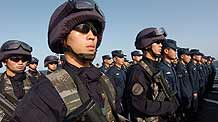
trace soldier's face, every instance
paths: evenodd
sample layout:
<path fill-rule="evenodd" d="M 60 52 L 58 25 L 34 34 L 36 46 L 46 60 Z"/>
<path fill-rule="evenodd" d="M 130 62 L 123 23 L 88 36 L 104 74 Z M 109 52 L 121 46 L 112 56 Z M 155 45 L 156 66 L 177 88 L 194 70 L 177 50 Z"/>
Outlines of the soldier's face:
<path fill-rule="evenodd" d="M 39 64 L 34 63 L 30 63 L 32 64 L 29 64 L 29 68 L 33 70 L 36 70 L 38 65 Z"/>
<path fill-rule="evenodd" d="M 185 64 L 188 64 L 190 62 L 191 58 L 191 56 L 189 55 L 183 54 L 181 57 Z"/>
<path fill-rule="evenodd" d="M 201 55 L 194 55 L 194 59 L 199 62 L 201 61 L 202 57 Z"/>
<path fill-rule="evenodd" d="M 113 61 L 111 60 L 113 59 L 105 59 L 104 62 L 109 65 L 111 65 Z"/>
<path fill-rule="evenodd" d="M 121 66 L 124 65 L 124 57 L 122 58 L 116 56 L 115 58 L 114 56 L 115 63 Z"/>
<path fill-rule="evenodd" d="M 154 54 L 159 55 L 161 54 L 162 44 L 160 43 L 154 43 L 151 45 L 152 51 L 153 49 Z"/>
<path fill-rule="evenodd" d="M 55 71 L 57 68 L 57 64 L 55 63 L 52 63 L 48 64 L 48 69 L 52 71 Z"/>
<path fill-rule="evenodd" d="M 175 60 L 176 58 L 176 50 L 175 50 L 171 48 L 168 48 L 164 49 L 164 52 L 167 58 L 171 60 Z"/>
<path fill-rule="evenodd" d="M 142 56 L 133 56 L 133 60 L 137 62 L 139 62 L 142 58 Z"/>
<path fill-rule="evenodd" d="M 80 54 L 95 54 L 96 52 L 97 36 L 93 34 L 93 33 L 90 29 L 88 33 L 84 33 L 74 30 L 72 30 L 68 36 L 67 35 L 66 45 L 71 47 L 75 53 Z"/>
<path fill-rule="evenodd" d="M 26 57 L 21 55 L 14 55 L 16 56 L 11 56 L 7 59 L 5 60 L 5 64 L 7 68 L 6 70 L 8 70 L 15 73 L 19 73 L 24 71 L 26 67 L 27 63 L 28 62 Z"/>

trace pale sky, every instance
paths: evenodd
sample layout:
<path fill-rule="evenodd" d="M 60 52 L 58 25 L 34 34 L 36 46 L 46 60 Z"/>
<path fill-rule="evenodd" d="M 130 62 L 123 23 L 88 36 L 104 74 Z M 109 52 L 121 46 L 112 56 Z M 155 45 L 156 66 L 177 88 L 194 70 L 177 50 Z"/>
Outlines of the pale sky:
<path fill-rule="evenodd" d="M 96 59 L 94 60 L 94 64 L 97 63 L 101 64 L 101 56 L 105 54 L 111 54 L 111 51 L 115 49 L 121 49 L 128 55 L 127 58 L 130 59 L 130 52 L 135 50 L 134 41 L 138 32 L 147 27 L 164 27 L 168 34 L 168 38 L 176 40 L 179 47 L 197 48 L 206 55 L 211 55 L 218 58 L 218 50 L 217 46 L 218 34 L 218 0 L 143 0 L 96 0 L 96 1 L 104 13 L 106 20 L 106 27 L 101 45 L 98 50 Z M 44 58 L 48 55 L 53 54 L 48 47 L 47 40 L 47 34 L 48 24 L 50 17 L 53 12 L 64 0 L 1 0 L 0 9 L 1 20 L 0 21 L 0 46 L 6 41 L 12 39 L 16 39 L 24 41 L 33 47 L 33 56 L 38 58 L 40 60 L 39 69 L 44 69 L 43 64 Z M 3 67 L 0 71 L 4 71 Z"/>

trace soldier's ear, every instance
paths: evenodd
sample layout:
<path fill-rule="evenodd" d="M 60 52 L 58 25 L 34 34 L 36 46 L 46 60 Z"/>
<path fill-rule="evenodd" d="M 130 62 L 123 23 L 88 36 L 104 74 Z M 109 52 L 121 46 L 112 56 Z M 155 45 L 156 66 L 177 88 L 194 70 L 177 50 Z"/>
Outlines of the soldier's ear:
<path fill-rule="evenodd" d="M 64 43 L 64 47 L 67 47 L 67 40 L 65 38 Z"/>
<path fill-rule="evenodd" d="M 164 48 L 163 51 L 165 54 L 168 54 L 169 50 L 168 48 Z"/>

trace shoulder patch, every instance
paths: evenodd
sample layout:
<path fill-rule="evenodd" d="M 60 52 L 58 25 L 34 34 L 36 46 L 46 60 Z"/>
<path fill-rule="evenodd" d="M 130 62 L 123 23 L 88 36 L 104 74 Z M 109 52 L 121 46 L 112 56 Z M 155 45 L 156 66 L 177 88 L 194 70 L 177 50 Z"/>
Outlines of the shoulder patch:
<path fill-rule="evenodd" d="M 141 95 L 144 90 L 142 85 L 138 83 L 135 83 L 132 87 L 132 94 L 135 95 Z"/>

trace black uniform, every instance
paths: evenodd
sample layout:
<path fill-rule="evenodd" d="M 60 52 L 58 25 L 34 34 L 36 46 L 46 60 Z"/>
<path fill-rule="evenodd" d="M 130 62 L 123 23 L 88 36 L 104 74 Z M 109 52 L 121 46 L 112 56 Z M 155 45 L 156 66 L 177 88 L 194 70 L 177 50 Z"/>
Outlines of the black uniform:
<path fill-rule="evenodd" d="M 32 84 L 33 86 L 41 76 L 41 75 L 45 75 L 44 74 L 36 70 L 35 71 L 29 70 L 26 72 L 28 77 Z"/>
<path fill-rule="evenodd" d="M 200 77 L 198 72 L 197 70 L 197 66 L 192 60 L 191 62 L 187 64 L 187 69 L 189 74 L 190 80 L 192 85 L 193 93 L 199 93 L 200 87 L 199 81 L 199 77 Z M 197 112 L 198 106 L 198 97 L 193 97 L 192 104 L 192 110 L 193 112 Z"/>
<path fill-rule="evenodd" d="M 178 78 L 178 82 L 180 83 L 181 99 L 181 104 L 183 108 L 184 106 L 184 109 L 190 109 L 191 106 L 192 96 L 193 91 L 192 86 L 189 75 L 189 73 L 188 73 L 186 65 L 181 63 L 182 62 L 179 62 L 176 67 L 177 76 Z"/>
<path fill-rule="evenodd" d="M 114 84 L 114 89 L 115 87 L 117 95 L 116 98 L 116 105 L 118 113 L 122 113 L 123 112 L 122 99 L 124 91 L 126 80 L 126 75 L 123 69 L 118 67 L 114 65 L 115 66 L 113 66 L 108 70 L 106 74 L 111 80 L 112 81 L 113 81 L 115 82 L 111 84 Z"/>
<path fill-rule="evenodd" d="M 66 104 L 64 103 L 62 98 L 53 85 L 45 76 L 34 85 L 29 93 L 18 106 L 16 109 L 14 118 L 13 119 L 17 121 L 28 122 L 57 122 L 61 122 L 65 119 L 67 112 Z M 92 66 L 90 67 L 78 68 L 74 66 L 69 64 L 65 64 L 63 67 L 66 69 L 71 69 L 67 72 L 70 73 L 75 73 L 80 79 L 85 86 L 90 97 L 90 98 L 94 100 L 97 105 L 101 108 L 103 108 L 105 99 L 102 98 L 102 90 L 98 88 L 99 84 L 99 81 L 98 81 L 102 74 L 100 72 L 96 67 Z M 76 117 L 80 118 L 81 117 L 85 115 L 77 115 Z M 84 118 L 87 122 L 92 120 L 88 120 Z M 78 90 L 82 90 L 79 87 Z M 101 112 L 100 115 L 102 114 Z"/>
<path fill-rule="evenodd" d="M 199 74 L 199 78 L 200 92 L 200 96 L 198 97 L 202 98 L 204 94 L 205 90 L 206 81 L 204 80 L 206 80 L 206 76 L 205 71 L 202 64 L 197 64 L 197 70 Z"/>
<path fill-rule="evenodd" d="M 130 72 L 128 72 L 129 76 L 127 76 L 127 84 L 128 82 L 127 89 L 127 93 L 125 94 L 129 94 L 128 101 L 130 109 L 130 113 L 133 120 L 135 122 L 137 117 L 142 117 L 142 118 L 154 116 L 165 115 L 168 113 L 173 113 L 177 108 L 178 107 L 174 104 L 170 102 L 166 101 L 155 101 L 153 98 L 152 79 L 151 77 L 141 65 L 137 64 L 133 66 L 132 66 L 131 70 L 127 70 Z M 150 60 L 146 58 L 141 59 L 151 68 L 153 69 L 154 73 L 158 72 L 158 63 Z"/>

